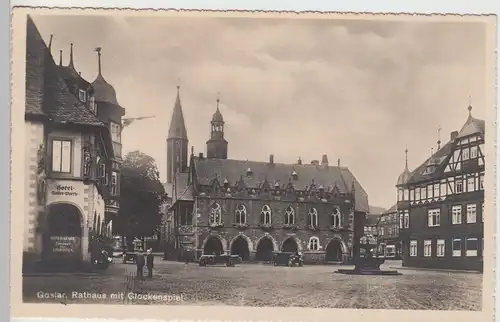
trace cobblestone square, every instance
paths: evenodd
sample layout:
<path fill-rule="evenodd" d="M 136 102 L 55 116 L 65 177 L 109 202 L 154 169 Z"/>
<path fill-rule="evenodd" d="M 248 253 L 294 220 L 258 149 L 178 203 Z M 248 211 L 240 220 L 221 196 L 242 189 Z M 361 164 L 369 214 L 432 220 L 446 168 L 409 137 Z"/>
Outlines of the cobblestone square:
<path fill-rule="evenodd" d="M 153 279 L 136 280 L 135 275 L 135 265 L 116 263 L 107 271 L 101 275 L 75 276 L 26 276 L 23 283 L 24 301 L 31 302 L 97 303 L 166 305 L 209 305 L 297 307 L 331 308 L 437 310 L 481 310 L 482 282 L 482 274 L 452 272 L 439 272 L 416 270 L 401 270 L 403 276 L 359 276 L 335 274 L 336 266 L 277 267 L 257 264 L 245 264 L 230 268 L 219 266 L 209 267 L 173 262 L 165 262 L 158 260 Z M 56 292 L 67 294 L 65 299 L 50 297 Z M 397 263 L 383 264 L 387 269 Z M 44 291 L 45 298 L 40 298 L 39 291 Z M 122 293 L 121 297 L 115 295 Z"/>

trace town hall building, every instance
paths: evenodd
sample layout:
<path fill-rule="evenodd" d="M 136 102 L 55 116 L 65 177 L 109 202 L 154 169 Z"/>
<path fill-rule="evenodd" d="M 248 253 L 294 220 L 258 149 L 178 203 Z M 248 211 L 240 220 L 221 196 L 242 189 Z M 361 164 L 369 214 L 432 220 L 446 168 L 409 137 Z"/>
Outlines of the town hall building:
<path fill-rule="evenodd" d="M 363 229 L 365 215 L 369 210 L 367 193 L 348 168 L 340 165 L 340 161 L 335 165 L 330 164 L 327 156 L 323 155 L 321 161 L 315 160 L 305 164 L 299 159 L 294 165 L 277 162 L 272 154 L 266 162 L 228 159 L 228 142 L 225 136 L 225 122 L 219 107 L 219 99 L 210 123 L 210 131 L 206 146 L 206 156 L 202 153 L 195 154 L 193 147 L 188 153 L 188 138 L 178 89 L 167 140 L 167 193 L 172 196 L 173 226 L 172 231 L 174 235 L 172 248 L 180 252 L 187 249 L 196 250 L 196 255 L 224 253 L 236 254 L 246 261 L 269 261 L 275 251 L 302 252 L 305 263 L 347 262 L 356 251 Z"/>

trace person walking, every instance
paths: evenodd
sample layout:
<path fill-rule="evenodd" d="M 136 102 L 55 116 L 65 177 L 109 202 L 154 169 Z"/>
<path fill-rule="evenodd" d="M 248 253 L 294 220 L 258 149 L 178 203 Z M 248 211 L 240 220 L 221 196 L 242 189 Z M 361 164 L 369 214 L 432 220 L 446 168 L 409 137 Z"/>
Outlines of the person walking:
<path fill-rule="evenodd" d="M 148 278 L 152 278 L 153 269 L 154 255 L 152 254 L 152 250 L 151 248 L 147 250 L 146 263 L 146 265 L 148 269 Z"/>
<path fill-rule="evenodd" d="M 142 248 L 137 255 L 136 257 L 137 273 L 137 278 L 139 279 L 143 279 L 143 271 L 145 264 L 145 257 L 143 253 Z"/>

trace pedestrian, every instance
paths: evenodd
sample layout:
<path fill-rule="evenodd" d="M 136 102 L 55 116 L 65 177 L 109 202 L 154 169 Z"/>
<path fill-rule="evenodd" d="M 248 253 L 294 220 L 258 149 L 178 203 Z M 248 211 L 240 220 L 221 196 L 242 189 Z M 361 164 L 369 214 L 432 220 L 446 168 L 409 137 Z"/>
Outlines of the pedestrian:
<path fill-rule="evenodd" d="M 151 248 L 147 250 L 146 263 L 146 265 L 148 269 L 148 278 L 152 278 L 153 269 L 154 255 L 152 254 L 152 250 Z"/>
<path fill-rule="evenodd" d="M 145 257 L 143 253 L 142 248 L 138 253 L 136 257 L 137 273 L 137 278 L 139 279 L 143 279 L 143 270 L 145 263 Z"/>

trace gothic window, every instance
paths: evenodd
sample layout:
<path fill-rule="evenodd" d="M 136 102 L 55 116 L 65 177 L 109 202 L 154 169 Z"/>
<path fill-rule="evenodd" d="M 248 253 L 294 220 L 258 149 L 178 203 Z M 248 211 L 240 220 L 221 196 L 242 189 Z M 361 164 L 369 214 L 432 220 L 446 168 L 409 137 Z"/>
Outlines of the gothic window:
<path fill-rule="evenodd" d="M 311 208 L 309 211 L 308 215 L 309 219 L 309 225 L 317 227 L 318 225 L 318 217 L 317 210 L 315 208 Z"/>
<path fill-rule="evenodd" d="M 246 207 L 242 204 L 240 204 L 235 211 L 235 223 L 240 224 L 245 224 L 246 222 L 246 213 L 247 215 Z"/>
<path fill-rule="evenodd" d="M 313 237 L 310 237 L 308 245 L 309 250 L 311 250 L 315 251 L 319 250 L 320 243 L 319 242 L 319 238 L 315 236 L 311 236 Z"/>
<path fill-rule="evenodd" d="M 292 207 L 290 206 L 288 206 L 285 211 L 285 216 L 284 221 L 285 225 L 290 225 L 295 223 L 294 216 L 294 211 Z"/>
<path fill-rule="evenodd" d="M 332 221 L 332 226 L 336 228 L 340 228 L 342 224 L 341 221 L 341 214 L 339 208 L 335 207 L 331 215 Z"/>
<path fill-rule="evenodd" d="M 222 219 L 221 208 L 219 204 L 218 203 L 214 203 L 211 208 L 210 212 L 210 216 L 209 218 L 210 224 L 220 224 L 222 223 Z"/>
<path fill-rule="evenodd" d="M 262 208 L 261 213 L 261 223 L 266 224 L 271 224 L 271 209 L 268 205 L 264 205 Z"/>

